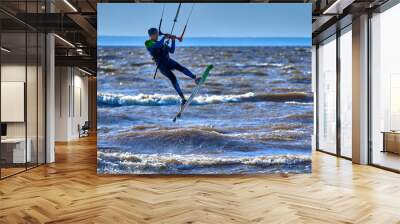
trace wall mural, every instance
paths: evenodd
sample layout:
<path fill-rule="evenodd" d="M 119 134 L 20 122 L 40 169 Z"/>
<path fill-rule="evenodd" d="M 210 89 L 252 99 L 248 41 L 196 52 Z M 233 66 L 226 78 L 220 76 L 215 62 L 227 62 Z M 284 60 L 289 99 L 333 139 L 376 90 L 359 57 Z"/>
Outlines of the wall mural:
<path fill-rule="evenodd" d="M 217 3 L 155 3 L 125 4 L 105 3 L 98 6 L 98 161 L 97 170 L 99 174 L 242 174 L 265 173 L 311 173 L 311 137 L 313 130 L 313 99 L 311 87 L 311 4 Z"/>

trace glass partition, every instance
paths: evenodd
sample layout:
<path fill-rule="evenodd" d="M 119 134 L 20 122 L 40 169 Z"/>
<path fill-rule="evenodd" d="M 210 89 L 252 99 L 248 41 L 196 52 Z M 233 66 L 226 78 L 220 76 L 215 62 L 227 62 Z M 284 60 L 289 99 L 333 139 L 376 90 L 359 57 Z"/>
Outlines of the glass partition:
<path fill-rule="evenodd" d="M 336 153 L 336 90 L 336 75 L 337 77 L 336 68 L 336 36 L 333 36 L 319 46 L 318 51 L 318 112 L 317 116 L 318 122 L 318 149 L 331 153 Z"/>
<path fill-rule="evenodd" d="M 38 41 L 38 36 L 36 32 L 28 32 L 27 35 L 27 60 L 27 87 L 26 100 L 27 108 L 26 106 L 27 114 L 27 150 L 30 151 L 30 159 L 27 164 L 28 168 L 32 167 L 37 165 L 38 153 L 38 143 L 37 139 L 38 125 L 38 99 L 38 87 L 37 89 L 38 79 L 38 47 L 37 49 Z"/>
<path fill-rule="evenodd" d="M 31 155 L 31 151 L 26 149 L 26 135 L 27 131 L 26 120 L 26 79 L 27 69 L 26 62 L 27 58 L 26 45 L 26 32 L 3 33 L 1 35 L 1 45 L 2 49 L 1 66 L 1 104 L 0 108 L 1 112 L 2 138 L 1 136 L 1 156 L 2 160 L 1 175 L 4 177 L 26 170 L 26 162 L 30 162 Z"/>
<path fill-rule="evenodd" d="M 0 148 L 0 178 L 4 178 L 11 175 L 21 172 L 45 162 L 45 63 L 46 55 L 45 48 L 46 40 L 44 34 L 27 24 L 16 19 L 11 15 L 0 12 L 0 49 L 1 53 L 0 62 L 0 90 L 1 95 L 0 100 L 1 141 Z M 18 4 L 3 2 L 0 3 L 0 7 L 6 6 L 15 10 L 15 12 L 20 14 L 25 12 L 34 13 L 39 13 L 43 12 L 44 1 L 19 1 Z"/>

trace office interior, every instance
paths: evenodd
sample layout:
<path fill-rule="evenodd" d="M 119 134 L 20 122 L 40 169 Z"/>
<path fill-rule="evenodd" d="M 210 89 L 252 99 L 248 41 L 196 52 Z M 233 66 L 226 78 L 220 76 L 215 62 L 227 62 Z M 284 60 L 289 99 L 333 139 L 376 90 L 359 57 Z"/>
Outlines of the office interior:
<path fill-rule="evenodd" d="M 95 133 L 96 126 L 95 111 L 96 84 L 95 67 L 95 40 L 90 39 L 91 45 L 86 43 L 86 37 L 82 36 L 66 27 L 59 27 L 59 24 L 47 23 L 48 19 L 41 16 L 59 13 L 70 7 L 61 1 L 38 1 L 1 1 L 0 6 L 0 38 L 1 52 L 0 63 L 1 71 L 0 75 L 1 87 L 1 116 L 0 173 L 1 179 L 20 173 L 44 164 L 55 162 L 54 149 L 55 143 L 77 140 L 90 132 Z M 74 38 L 74 45 L 67 39 L 70 35 Z M 58 23 L 59 18 L 51 18 Z M 80 57 L 85 60 L 79 61 Z"/>

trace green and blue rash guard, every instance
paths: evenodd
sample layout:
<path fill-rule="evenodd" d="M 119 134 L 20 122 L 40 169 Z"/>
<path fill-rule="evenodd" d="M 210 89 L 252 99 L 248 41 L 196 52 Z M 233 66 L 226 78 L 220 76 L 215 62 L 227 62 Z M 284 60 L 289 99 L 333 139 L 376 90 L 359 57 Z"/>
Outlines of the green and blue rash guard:
<path fill-rule="evenodd" d="M 173 38 L 172 42 L 171 47 L 165 44 L 165 36 L 158 41 L 150 40 L 145 41 L 145 45 L 147 49 L 158 65 L 161 63 L 168 63 L 169 59 L 169 53 L 174 53 L 175 49 L 175 41 Z"/>

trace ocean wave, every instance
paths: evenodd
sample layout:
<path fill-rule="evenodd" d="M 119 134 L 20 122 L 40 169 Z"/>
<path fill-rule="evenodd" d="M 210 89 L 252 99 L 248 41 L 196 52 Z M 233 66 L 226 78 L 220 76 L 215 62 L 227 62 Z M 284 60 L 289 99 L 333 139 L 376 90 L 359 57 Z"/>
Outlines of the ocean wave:
<path fill-rule="evenodd" d="M 281 67 L 285 65 L 282 63 L 271 63 L 265 62 L 267 63 L 245 63 L 247 64 L 241 63 L 235 63 L 234 66 L 239 67 Z"/>
<path fill-rule="evenodd" d="M 313 98 L 312 95 L 304 92 L 300 92 L 280 93 L 275 94 L 269 93 L 258 93 L 248 92 L 248 93 L 233 95 L 204 95 L 195 97 L 192 103 L 194 105 L 214 104 L 223 103 L 257 102 L 263 101 L 284 102 L 288 101 L 303 102 L 311 102 Z M 176 95 L 150 94 L 126 95 L 120 94 L 102 93 L 98 93 L 97 97 L 97 101 L 100 105 L 113 106 L 128 106 L 132 105 L 155 106 L 175 105 L 180 102 L 180 98 Z"/>
<path fill-rule="evenodd" d="M 245 139 L 260 140 L 267 142 L 274 141 L 278 142 L 279 141 L 284 141 L 282 142 L 298 140 L 306 138 L 308 134 L 302 131 L 296 130 L 278 130 L 280 129 L 269 132 L 257 132 L 245 133 L 247 132 L 242 133 L 226 134 L 227 136 L 245 138 Z"/>
<path fill-rule="evenodd" d="M 107 135 L 101 139 L 109 145 L 120 145 L 122 150 L 132 153 L 144 152 L 153 154 L 156 153 L 178 152 L 181 154 L 191 154 L 195 153 L 210 154 L 215 154 L 229 152 L 247 152 L 265 150 L 274 150 L 293 151 L 305 149 L 310 146 L 307 142 L 308 134 L 300 130 L 275 130 L 271 132 L 243 133 L 226 133 L 222 130 L 218 130 L 211 128 L 188 128 L 154 129 L 155 128 L 140 131 L 128 129 L 112 135 Z M 101 141 L 99 147 L 103 147 Z M 297 142 L 303 143 L 300 146 Z"/>
<path fill-rule="evenodd" d="M 224 134 L 212 129 L 184 128 L 179 129 L 164 129 L 141 131 L 124 131 L 115 135 L 108 136 L 106 140 L 109 143 L 115 143 L 119 145 L 133 146 L 126 150 L 130 152 L 137 152 L 145 150 L 148 153 L 171 152 L 175 152 L 178 148 L 180 153 L 188 154 L 195 153 L 215 154 L 230 151 L 243 151 L 241 152 L 256 151 L 262 149 L 264 145 L 260 145 L 260 142 L 255 142 L 250 139 L 240 138 L 227 135 Z"/>
<path fill-rule="evenodd" d="M 315 103 L 311 102 L 299 102 L 293 101 L 289 101 L 284 103 L 286 103 L 286 104 L 301 105 L 312 105 Z"/>
<path fill-rule="evenodd" d="M 130 66 L 135 67 L 140 67 L 146 65 L 154 65 L 155 63 L 151 61 L 147 61 L 143 62 L 134 62 L 130 63 Z"/>
<path fill-rule="evenodd" d="M 299 114 L 290 114 L 285 116 L 285 119 L 292 120 L 290 119 L 299 120 L 313 120 L 314 116 L 313 112 L 305 112 L 307 113 Z"/>
<path fill-rule="evenodd" d="M 252 71 L 254 70 L 243 71 L 239 71 L 235 70 L 229 71 L 225 71 L 213 74 L 215 76 L 221 77 L 222 76 L 232 77 L 237 76 L 243 76 L 250 75 L 264 77 L 268 76 L 269 75 L 265 72 L 257 71 L 258 70 Z"/>
<path fill-rule="evenodd" d="M 150 171 L 158 172 L 161 170 L 181 170 L 205 168 L 219 168 L 233 166 L 250 166 L 264 168 L 282 165 L 289 166 L 303 165 L 311 163 L 311 157 L 307 155 L 291 155 L 287 154 L 281 155 L 270 155 L 251 157 L 216 157 L 194 154 L 187 155 L 167 154 L 134 154 L 127 152 L 104 152 L 98 151 L 98 164 L 101 166 L 115 167 L 117 171 L 121 172 L 128 171 L 128 173 L 132 173 L 132 171 Z"/>

